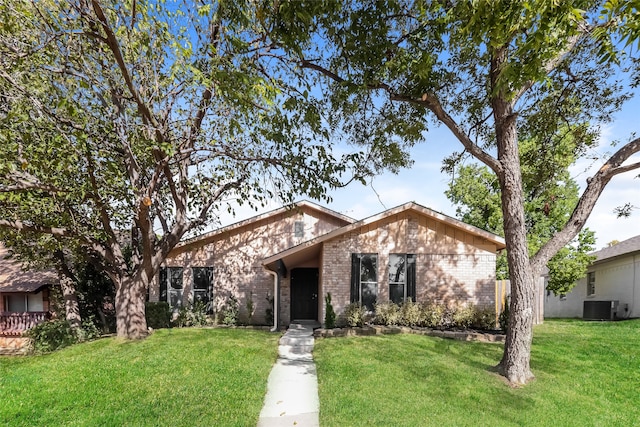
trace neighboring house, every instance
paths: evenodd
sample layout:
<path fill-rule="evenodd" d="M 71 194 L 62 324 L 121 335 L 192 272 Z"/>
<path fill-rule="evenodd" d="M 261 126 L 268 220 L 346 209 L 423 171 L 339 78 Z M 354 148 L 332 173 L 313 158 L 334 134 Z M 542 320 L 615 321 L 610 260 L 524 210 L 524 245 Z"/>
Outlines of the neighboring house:
<path fill-rule="evenodd" d="M 563 296 L 554 296 L 552 292 L 547 292 L 544 309 L 545 317 L 576 317 L 592 319 L 631 318 L 640 317 L 640 235 L 593 253 L 596 257 L 595 261 L 589 266 L 587 276 L 577 282 L 576 286 L 567 294 Z"/>
<path fill-rule="evenodd" d="M 20 347 L 24 344 L 20 337 L 24 331 L 45 320 L 49 314 L 49 287 L 59 282 L 57 276 L 53 271 L 26 271 L 20 263 L 6 257 L 10 254 L 5 247 L 0 244 L 0 350 L 10 348 L 15 349 Z"/>
<path fill-rule="evenodd" d="M 240 304 L 244 320 L 253 323 L 266 323 L 265 312 L 269 307 L 268 298 L 274 298 L 276 325 L 287 325 L 293 320 L 324 320 L 324 295 L 331 293 L 335 311 L 340 314 L 350 302 L 359 302 L 371 309 L 375 302 L 412 300 L 474 305 L 493 308 L 495 303 L 495 256 L 505 245 L 502 238 L 416 204 L 408 203 L 358 222 L 310 202 L 300 202 L 293 208 L 276 210 L 182 243 L 171 254 L 149 294 L 150 301 L 166 300 L 173 307 L 189 304 L 196 300 L 211 301 L 214 309 L 220 309 L 232 295 Z M 247 301 L 252 301 L 255 309 L 251 316 L 247 313 Z"/>

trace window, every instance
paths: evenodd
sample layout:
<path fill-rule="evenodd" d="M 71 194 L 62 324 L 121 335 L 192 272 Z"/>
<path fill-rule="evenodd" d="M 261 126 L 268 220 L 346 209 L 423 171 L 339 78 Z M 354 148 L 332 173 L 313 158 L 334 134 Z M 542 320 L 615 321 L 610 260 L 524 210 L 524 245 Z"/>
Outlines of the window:
<path fill-rule="evenodd" d="M 351 294 L 351 302 L 358 302 L 368 309 L 372 311 L 377 300 L 377 254 L 352 254 Z"/>
<path fill-rule="evenodd" d="M 5 310 L 9 312 L 28 312 L 27 305 L 27 297 L 24 293 L 19 295 L 6 295 L 4 304 L 5 306 Z"/>
<path fill-rule="evenodd" d="M 587 276 L 587 296 L 590 296 L 595 295 L 595 272 L 589 272 Z"/>
<path fill-rule="evenodd" d="M 304 236 L 304 222 L 302 221 L 296 221 L 294 224 L 294 236 L 297 238 L 303 238 Z"/>
<path fill-rule="evenodd" d="M 193 267 L 193 298 L 194 304 L 201 301 L 205 306 L 210 302 L 212 291 L 212 286 L 213 268 L 209 267 Z"/>
<path fill-rule="evenodd" d="M 167 301 L 171 307 L 176 307 L 178 308 L 182 306 L 183 286 L 183 281 L 182 277 L 183 271 L 183 267 L 170 267 L 166 268 L 162 268 L 160 272 L 160 290 L 159 301 Z"/>
<path fill-rule="evenodd" d="M 415 270 L 416 256 L 413 254 L 390 254 L 389 259 L 389 297 L 390 301 L 399 304 L 410 299 L 415 302 Z"/>

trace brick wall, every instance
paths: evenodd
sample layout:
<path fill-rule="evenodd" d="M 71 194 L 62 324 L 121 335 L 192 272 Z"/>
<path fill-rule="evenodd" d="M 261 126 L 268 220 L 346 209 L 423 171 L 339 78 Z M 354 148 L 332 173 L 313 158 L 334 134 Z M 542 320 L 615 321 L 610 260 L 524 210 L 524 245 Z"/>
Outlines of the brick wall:
<path fill-rule="evenodd" d="M 388 283 L 389 255 L 393 253 L 416 253 L 416 299 L 420 302 L 435 301 L 450 304 L 470 304 L 486 307 L 494 307 L 495 261 L 495 247 L 487 241 L 434 220 L 412 213 L 405 212 L 338 237 L 324 243 L 321 270 L 322 285 L 321 290 L 322 298 L 330 291 L 335 312 L 340 314 L 350 302 L 351 253 L 378 253 L 378 302 L 389 301 Z M 319 318 L 324 319 L 324 305 Z"/>
<path fill-rule="evenodd" d="M 189 244 L 185 251 L 173 254 L 166 262 L 167 267 L 183 267 L 183 304 L 188 305 L 192 302 L 193 277 L 190 267 L 213 267 L 213 297 L 214 307 L 219 310 L 226 304 L 231 294 L 240 302 L 240 317 L 242 321 L 257 324 L 265 324 L 265 315 L 268 307 L 267 296 L 273 296 L 273 277 L 263 268 L 261 263 L 264 258 L 287 249 L 300 243 L 344 225 L 344 221 L 314 210 L 303 210 L 278 213 L 258 221 L 208 237 L 199 242 Z M 279 314 L 281 323 L 287 325 L 290 317 L 290 298 L 289 279 L 284 277 L 281 281 Z M 159 285 L 157 277 L 149 293 L 149 301 L 159 301 Z M 253 300 L 254 308 L 253 316 L 249 319 L 247 305 L 249 299 Z M 303 224 L 303 235 L 297 237 L 295 233 L 296 222 Z"/>

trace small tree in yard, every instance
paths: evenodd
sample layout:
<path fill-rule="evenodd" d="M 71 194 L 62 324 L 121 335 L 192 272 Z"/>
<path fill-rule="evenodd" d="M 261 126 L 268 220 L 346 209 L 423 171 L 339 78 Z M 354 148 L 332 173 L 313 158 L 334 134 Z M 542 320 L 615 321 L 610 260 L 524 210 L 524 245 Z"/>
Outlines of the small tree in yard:
<path fill-rule="evenodd" d="M 8 5 L 1 0 L 2 19 L 0 23 L 0 226 L 33 240 L 46 234 L 67 248 L 83 252 L 100 261 L 100 267 L 114 282 L 117 336 L 135 339 L 146 337 L 145 293 L 163 262 L 182 237 L 216 220 L 218 212 L 231 210 L 233 200 L 256 207 L 273 198 L 289 203 L 301 193 L 320 200 L 327 197 L 327 190 L 368 174 L 368 158 L 376 159 L 376 166 L 405 164 L 405 157 L 378 147 L 337 157 L 332 154 L 331 129 L 311 93 L 296 86 L 297 70 L 277 58 L 281 25 L 270 17 L 282 10 L 263 1 L 195 3 L 187 2 L 121 2 L 110 0 L 39 1 L 17 0 Z M 132 247 L 130 258 L 124 247 Z"/>
<path fill-rule="evenodd" d="M 631 161 L 640 150 L 640 138 L 617 146 L 591 178 L 561 227 L 529 255 L 523 173 L 545 175 L 547 164 L 537 164 L 533 158 L 521 158 L 520 146 L 527 141 L 536 145 L 533 152 L 561 153 L 564 131 L 576 148 L 570 155 L 575 159 L 584 158 L 598 136 L 598 124 L 608 122 L 629 96 L 617 76 L 630 77 L 631 83 L 638 83 L 638 63 L 622 49 L 636 48 L 640 26 L 637 5 L 632 2 L 590 1 L 567 2 L 533 1 L 392 1 L 372 3 L 355 1 L 295 2 L 282 4 L 281 15 L 296 17 L 295 23 L 280 22 L 282 30 L 293 37 L 290 53 L 327 94 L 334 124 L 342 126 L 354 139 L 395 150 L 397 145 L 384 136 L 392 128 L 409 141 L 418 141 L 431 123 L 444 125 L 461 145 L 462 151 L 452 155 L 445 167 L 454 167 L 468 155 L 485 164 L 497 178 L 511 287 L 510 316 L 504 352 L 498 370 L 512 382 L 521 385 L 534 378 L 530 368 L 534 279 L 551 258 L 578 235 L 607 183 L 617 175 L 640 168 L 640 163 Z M 307 44 L 296 44 L 295 36 L 305 31 L 309 34 Z M 634 74 L 622 75 L 630 69 Z"/>

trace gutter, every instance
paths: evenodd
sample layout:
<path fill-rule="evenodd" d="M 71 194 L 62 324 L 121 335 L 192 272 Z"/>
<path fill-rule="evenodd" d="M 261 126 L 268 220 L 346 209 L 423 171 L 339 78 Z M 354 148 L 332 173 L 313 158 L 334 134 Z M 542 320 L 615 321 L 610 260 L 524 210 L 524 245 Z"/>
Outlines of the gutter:
<path fill-rule="evenodd" d="M 265 267 L 266 272 L 273 276 L 273 286 L 274 284 L 273 298 L 274 302 L 273 307 L 273 316 L 274 324 L 270 331 L 273 332 L 277 332 L 279 328 L 278 329 L 279 319 L 279 289 L 278 284 L 279 278 L 277 273 Z"/>

